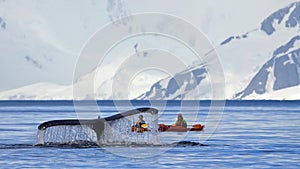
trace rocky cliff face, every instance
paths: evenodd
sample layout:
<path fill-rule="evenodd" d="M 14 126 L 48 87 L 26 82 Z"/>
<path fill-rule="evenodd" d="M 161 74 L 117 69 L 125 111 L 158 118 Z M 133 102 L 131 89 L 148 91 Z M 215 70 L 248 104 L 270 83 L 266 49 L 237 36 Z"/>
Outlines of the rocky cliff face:
<path fill-rule="evenodd" d="M 264 20 L 261 24 L 261 28 L 260 29 L 266 33 L 266 34 L 271 35 L 275 33 L 278 29 L 279 28 L 284 28 L 288 29 L 293 28 L 299 28 L 300 14 L 300 2 L 296 2 L 292 4 L 275 12 Z"/>

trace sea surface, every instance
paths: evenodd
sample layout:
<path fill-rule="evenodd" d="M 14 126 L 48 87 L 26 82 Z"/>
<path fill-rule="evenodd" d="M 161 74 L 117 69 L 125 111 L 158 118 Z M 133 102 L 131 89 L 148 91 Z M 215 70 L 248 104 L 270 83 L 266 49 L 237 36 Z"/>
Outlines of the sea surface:
<path fill-rule="evenodd" d="M 37 136 L 37 128 L 40 123 L 51 120 L 64 119 L 76 119 L 82 116 L 77 113 L 72 101 L 0 101 L 0 168 L 219 168 L 300 168 L 300 101 L 226 101 L 221 118 L 216 130 L 204 141 L 200 135 L 210 130 L 208 128 L 202 132 L 176 133 L 160 136 L 163 141 L 165 137 L 171 137 L 168 144 L 156 145 L 123 145 L 103 147 L 96 144 L 86 145 L 54 145 L 36 146 Z M 189 127 L 195 122 L 205 124 L 211 109 L 211 101 L 190 102 L 183 104 L 179 101 L 169 101 L 165 107 L 143 101 L 132 101 L 132 106 L 136 108 L 141 107 L 156 107 L 160 112 L 159 123 L 170 124 L 174 123 L 179 112 L 188 119 Z M 99 110 L 95 110 L 88 102 L 80 103 L 80 112 L 90 112 L 90 118 L 107 117 L 132 108 L 124 103 L 117 106 L 111 101 L 98 101 Z M 136 151 L 150 152 L 146 158 Z M 190 120 L 195 115 L 195 121 Z M 135 150 L 135 154 L 131 154 L 132 150 Z M 173 137 L 180 140 L 172 140 Z M 116 152 L 123 152 L 123 154 L 115 153 Z"/>

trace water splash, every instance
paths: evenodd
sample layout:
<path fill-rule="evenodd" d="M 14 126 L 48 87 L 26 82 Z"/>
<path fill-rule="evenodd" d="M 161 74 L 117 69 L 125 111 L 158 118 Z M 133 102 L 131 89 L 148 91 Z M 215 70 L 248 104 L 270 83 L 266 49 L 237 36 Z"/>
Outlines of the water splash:
<path fill-rule="evenodd" d="M 144 132 L 132 132 L 132 127 L 138 119 L 139 115 L 127 116 L 129 117 L 119 119 L 114 121 L 106 122 L 104 127 L 105 129 L 103 133 L 103 136 L 101 137 L 100 144 L 105 144 L 112 145 L 110 144 L 118 145 L 139 144 L 157 144 L 159 143 L 158 138 L 158 122 L 157 118 L 158 118 L 157 114 L 152 115 L 152 114 L 147 113 L 143 113 L 144 119 L 146 122 L 148 126 L 148 131 Z"/>

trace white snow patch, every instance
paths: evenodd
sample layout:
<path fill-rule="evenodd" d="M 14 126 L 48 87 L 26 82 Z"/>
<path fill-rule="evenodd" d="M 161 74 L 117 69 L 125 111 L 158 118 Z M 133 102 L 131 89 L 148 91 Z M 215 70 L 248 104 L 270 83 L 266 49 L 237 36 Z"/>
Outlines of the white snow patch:
<path fill-rule="evenodd" d="M 258 94 L 252 94 L 242 99 L 247 100 L 299 100 L 300 98 L 300 85 L 297 86 L 291 87 L 275 91 L 274 91 L 260 95 Z"/>
<path fill-rule="evenodd" d="M 274 75 L 274 64 L 273 67 L 270 67 L 267 69 L 268 73 L 268 78 L 266 86 L 266 92 L 268 93 L 273 91 L 273 88 L 276 78 Z"/>

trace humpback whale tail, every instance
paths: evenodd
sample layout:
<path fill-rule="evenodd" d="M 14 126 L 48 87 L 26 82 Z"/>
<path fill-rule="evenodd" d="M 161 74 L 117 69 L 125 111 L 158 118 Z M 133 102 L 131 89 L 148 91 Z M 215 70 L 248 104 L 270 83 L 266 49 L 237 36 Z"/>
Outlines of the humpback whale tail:
<path fill-rule="evenodd" d="M 157 137 L 158 128 L 158 120 L 158 110 L 153 108 L 139 108 L 117 114 L 109 117 L 93 119 L 72 119 L 56 120 L 48 121 L 41 123 L 38 127 L 38 133 L 37 144 L 41 145 L 49 143 L 60 144 L 79 142 L 86 141 L 95 143 L 100 144 L 121 144 L 131 142 L 136 142 L 151 143 L 154 139 L 150 136 Z M 144 133 L 132 133 L 131 128 L 137 119 L 140 114 L 143 114 L 148 127 L 150 132 Z M 149 136 L 145 136 L 146 133 Z"/>

